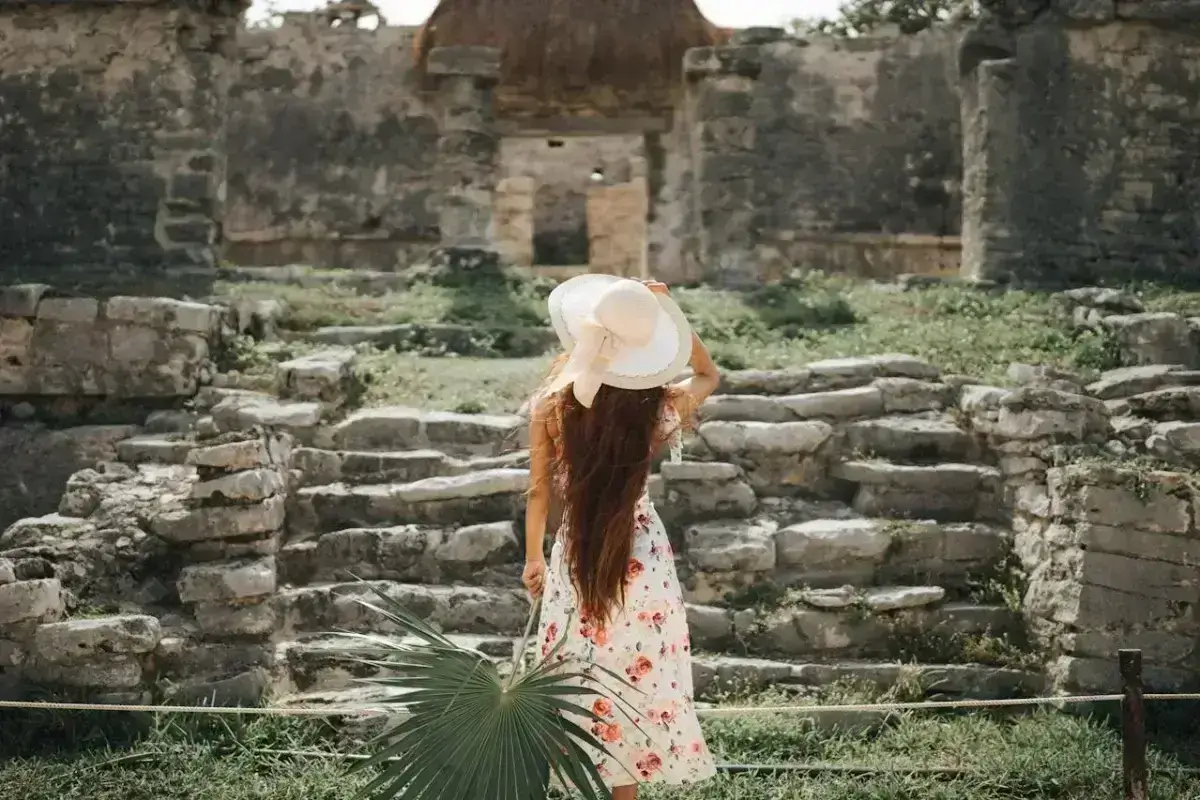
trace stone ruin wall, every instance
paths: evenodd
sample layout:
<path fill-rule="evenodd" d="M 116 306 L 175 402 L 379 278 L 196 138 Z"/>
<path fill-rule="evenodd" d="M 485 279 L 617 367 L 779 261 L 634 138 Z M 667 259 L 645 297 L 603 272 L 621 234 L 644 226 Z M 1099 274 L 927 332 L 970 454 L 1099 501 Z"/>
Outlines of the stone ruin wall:
<path fill-rule="evenodd" d="M 953 68 L 956 31 L 944 30 L 913 37 L 877 37 L 852 43 L 821 39 L 747 45 L 762 68 L 741 97 L 714 103 L 704 100 L 700 81 L 665 133 L 583 136 L 505 137 L 494 163 L 501 194 L 496 200 L 506 239 L 527 231 L 506 221 L 513 208 L 526 208 L 523 196 L 509 201 L 505 180 L 534 177 L 533 236 L 573 238 L 572 254 L 585 240 L 587 178 L 597 165 L 619 183 L 642 158 L 651 194 L 649 249 L 655 274 L 674 281 L 723 278 L 700 242 L 714 225 L 711 248 L 735 247 L 713 218 L 738 205 L 737 226 L 755 231 L 752 248 L 769 278 L 791 262 L 872 276 L 955 270 L 959 211 L 960 144 L 957 82 Z M 439 242 L 436 177 L 439 103 L 413 81 L 410 29 L 384 26 L 372 31 L 330 26 L 320 15 L 289 15 L 281 28 L 244 31 L 240 72 L 231 103 L 226 257 L 239 264 L 280 264 L 304 260 L 319 265 L 402 269 Z M 708 140 L 717 127 L 739 126 L 741 139 Z M 553 138 L 563 139 L 562 149 L 548 147 Z M 512 249 L 524 260 L 528 246 Z"/>
<path fill-rule="evenodd" d="M 988 386 L 903 355 L 837 359 L 785 370 L 731 372 L 705 409 L 683 465 L 665 465 L 650 486 L 678 553 L 697 649 L 815 662 L 801 664 L 706 656 L 696 663 L 701 692 L 735 678 L 757 686 L 821 683 L 823 659 L 874 659 L 861 675 L 886 684 L 897 679 L 896 638 L 995 632 L 1031 637 L 1045 672 L 952 663 L 920 676 L 928 691 L 985 696 L 1115 688 L 1114 648 L 1124 645 L 1144 648 L 1149 686 L 1167 691 L 1196 685 L 1200 590 L 1196 545 L 1200 515 L 1200 321 L 1142 312 L 1135 302 L 1099 290 L 1070 293 L 1080 319 L 1111 329 L 1129 366 L 1092 381 L 1048 368 L 1017 366 L 1010 373 L 1017 389 Z M 5 340 L 33 328 L 25 361 L 39 376 L 33 387 L 66 398 L 88 393 L 96 361 L 56 346 L 64 327 L 99 340 L 159 341 L 155 353 L 135 349 L 105 364 L 115 374 L 147 374 L 150 385 L 129 391 L 190 398 L 190 411 L 160 410 L 67 481 L 54 511 L 16 521 L 0 532 L 0 692 L 32 684 L 125 701 L 250 702 L 344 676 L 325 650 L 304 650 L 303 636 L 378 625 L 346 589 L 330 588 L 348 575 L 407 583 L 388 590 L 450 632 L 482 636 L 490 648 L 523 629 L 527 607 L 518 586 L 520 522 L 528 479 L 520 416 L 455 414 L 395 408 L 342 409 L 358 388 L 353 350 L 338 348 L 278 364 L 272 394 L 202 380 L 211 367 L 201 341 L 230 319 L 220 307 L 117 297 L 105 303 L 40 296 L 33 287 L 5 289 Z M 1026 574 L 1018 608 L 966 602 L 968 588 L 1015 560 Z M 804 602 L 769 612 L 719 606 L 726 593 L 751 590 L 764 583 L 805 587 Z M 1124 457 L 1154 455 L 1159 466 L 1147 471 Z M 5 430 L 19 398 L 5 395 Z"/>
<path fill-rule="evenodd" d="M 323 267 L 353 267 L 392 270 L 403 268 L 437 245 L 440 237 L 435 179 L 440 121 L 432 100 L 417 83 L 413 68 L 413 28 L 383 26 L 371 32 L 350 26 L 332 27 L 322 15 L 289 14 L 279 29 L 244 29 L 239 36 L 240 72 L 232 88 L 229 113 L 228 190 L 225 257 L 238 264 L 269 266 L 302 263 Z"/>
<path fill-rule="evenodd" d="M 0 451 L 21 468 L 0 470 L 0 526 L 54 509 L 70 474 L 116 457 L 116 443 L 136 434 L 149 411 L 170 409 L 191 398 L 213 375 L 212 357 L 221 340 L 221 313 L 213 306 L 166 299 L 132 297 L 92 298 L 60 296 L 43 284 L 0 288 Z"/>
<path fill-rule="evenodd" d="M 235 35 L 241 8 L 232 0 L 192 0 L 188 2 L 119 4 L 7 3 L 0 6 L 0 151 L 0 282 L 37 281 L 87 293 L 201 294 L 211 281 L 220 226 L 227 93 L 235 65 Z"/>
<path fill-rule="evenodd" d="M 1001 5 L 972 30 L 963 44 L 965 157 L 968 165 L 964 232 L 969 243 L 964 269 L 969 276 L 1055 286 L 1151 279 L 1195 286 L 1200 279 L 1196 266 L 1200 250 L 1200 127 L 1195 100 L 1200 82 L 1200 21 L 1193 5 L 1185 2 L 1052 2 Z"/>
<path fill-rule="evenodd" d="M 699 194 L 730 192 L 724 225 L 756 232 L 750 250 L 766 277 L 774 277 L 795 264 L 883 280 L 902 272 L 949 273 L 958 271 L 962 159 L 955 49 L 960 29 L 949 26 L 910 36 L 895 34 L 843 40 L 822 37 L 769 43 L 727 55 L 733 72 L 760 69 L 758 76 L 738 82 L 728 75 L 719 79 L 728 91 L 699 90 L 693 110 L 700 174 Z"/>

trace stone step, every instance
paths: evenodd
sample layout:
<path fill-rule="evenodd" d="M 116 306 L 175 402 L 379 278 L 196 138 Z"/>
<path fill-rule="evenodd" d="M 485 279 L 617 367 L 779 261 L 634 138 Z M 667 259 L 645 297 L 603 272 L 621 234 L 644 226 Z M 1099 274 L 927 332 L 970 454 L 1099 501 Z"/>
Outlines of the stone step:
<path fill-rule="evenodd" d="M 518 536 L 518 526 L 510 520 L 455 527 L 404 525 L 381 528 L 353 528 L 325 534 L 314 540 L 287 543 L 280 550 L 276 558 L 281 584 L 302 586 L 320 582 L 379 579 L 434 584 L 468 580 L 476 584 L 517 586 L 524 562 L 524 549 Z"/>
<path fill-rule="evenodd" d="M 188 436 L 175 433 L 138 435 L 118 442 L 116 448 L 118 461 L 129 464 L 148 464 L 152 463 L 180 465 L 184 464 L 188 454 L 197 445 Z"/>
<path fill-rule="evenodd" d="M 737 610 L 696 604 L 686 605 L 693 646 L 699 650 L 714 652 L 724 651 L 790 657 L 899 657 L 933 653 L 943 660 L 966 660 L 983 637 L 1002 638 L 1020 632 L 1021 618 L 1006 606 L 943 602 L 946 594 L 945 588 L 936 586 L 888 586 L 863 589 L 808 590 L 780 607 Z"/>
<path fill-rule="evenodd" d="M 775 423 L 817 419 L 833 422 L 876 417 L 893 413 L 917 413 L 943 410 L 956 403 L 956 390 L 950 385 L 902 377 L 884 377 L 871 380 L 868 385 L 822 391 L 777 395 L 718 394 L 710 397 L 700 409 L 702 420 L 725 421 L 751 421 Z"/>
<path fill-rule="evenodd" d="M 361 659 L 385 660 L 387 650 L 374 647 L 369 643 L 356 641 L 350 637 L 333 635 L 309 637 L 283 642 L 276 646 L 274 662 L 276 691 L 291 693 L 339 690 L 356 686 L 358 680 L 380 676 L 381 670 L 375 665 L 360 663 Z M 512 659 L 517 640 L 511 637 L 468 635 L 451 635 L 446 637 L 459 646 L 478 651 L 492 660 Z M 403 642 L 420 643 L 417 639 L 404 638 Z"/>
<path fill-rule="evenodd" d="M 1162 388 L 1194 386 L 1200 385 L 1200 370 L 1190 370 L 1182 364 L 1175 365 L 1152 365 L 1121 368 L 1103 373 L 1098 380 L 1086 387 L 1087 393 L 1102 400 L 1114 400 L 1151 392 Z"/>
<path fill-rule="evenodd" d="M 847 518 L 817 519 L 791 525 L 780 525 L 769 519 L 758 518 L 749 520 L 714 520 L 684 527 L 681 538 L 681 575 L 688 598 L 696 602 L 721 603 L 728 594 L 753 594 L 765 588 L 776 591 L 789 587 L 836 588 L 849 583 L 859 587 L 914 581 L 934 583 L 952 590 L 964 590 L 972 578 L 994 574 L 1011 550 L 1011 534 L 1005 529 L 979 522 L 940 523 L 930 520 L 863 519 Z"/>
<path fill-rule="evenodd" d="M 720 393 L 734 395 L 791 395 L 822 392 L 864 386 L 879 378 L 894 377 L 930 381 L 938 378 L 941 372 L 934 366 L 915 357 L 902 354 L 885 354 L 874 356 L 831 359 L 811 363 L 799 368 L 779 370 L 736 370 L 722 373 Z"/>
<path fill-rule="evenodd" d="M 843 431 L 849 451 L 860 455 L 900 462 L 920 462 L 929 463 L 963 461 L 974 461 L 980 457 L 980 449 L 974 437 L 963 430 L 948 417 L 926 418 L 906 416 L 893 416 L 855 422 L 845 425 Z"/>
<path fill-rule="evenodd" d="M 398 451 L 430 448 L 454 455 L 496 455 L 507 449 L 519 449 L 527 446 L 527 421 L 517 415 L 462 414 L 453 412 L 423 411 L 406 407 L 378 407 L 360 410 L 322 431 L 317 444 L 328 449 L 355 451 Z"/>
<path fill-rule="evenodd" d="M 1118 399 L 1104 401 L 1112 417 L 1140 417 L 1158 422 L 1179 421 L 1200 421 L 1200 386 L 1190 385 L 1186 386 L 1170 386 Z"/>
<path fill-rule="evenodd" d="M 801 692 L 836 686 L 857 688 L 863 691 L 882 694 L 894 689 L 902 689 L 906 700 L 914 695 L 930 700 L 961 699 L 990 699 L 1037 696 L 1045 684 L 1040 673 L 978 664 L 902 663 L 895 661 L 843 660 L 817 661 L 781 660 L 700 653 L 693 657 L 692 672 L 695 696 L 701 700 L 733 692 L 742 693 L 784 688 Z M 385 673 L 377 668 L 354 663 L 351 657 L 342 662 L 333 652 L 296 647 L 287 658 L 287 675 L 276 686 L 289 687 L 275 705 L 314 707 L 323 706 L 384 709 L 401 694 L 392 689 L 356 683 Z M 492 659 L 503 660 L 498 654 Z"/>
<path fill-rule="evenodd" d="M 528 486 L 528 469 L 483 469 L 459 475 L 435 477 L 408 483 L 353 485 L 339 483 L 301 488 L 289 497 L 287 525 L 291 538 L 301 540 L 342 529 L 403 524 L 458 525 L 518 519 Z"/>
<path fill-rule="evenodd" d="M 945 590 L 935 586 L 892 586 L 864 590 L 812 590 L 783 607 L 739 610 L 694 604 L 685 605 L 693 648 L 707 652 L 733 652 L 791 658 L 907 658 L 927 654 L 949 661 L 969 661 L 983 636 L 1004 637 L 1019 631 L 1020 620 L 1008 607 L 944 602 Z M 467 645 L 499 659 L 512 656 L 512 638 L 524 632 L 530 609 L 524 592 L 515 587 L 413 585 L 388 581 L 354 582 L 284 590 L 274 599 L 281 637 L 296 637 L 278 662 L 287 664 L 296 689 L 348 685 L 353 678 L 369 677 L 375 668 L 348 660 L 345 654 L 370 649 L 368 645 L 332 635 L 333 630 L 394 635 L 395 625 L 359 601 L 380 605 L 375 588 Z"/>
<path fill-rule="evenodd" d="M 372 587 L 379 590 L 447 633 L 477 634 L 515 636 L 524 631 L 530 611 L 527 595 L 519 585 L 512 588 L 407 584 L 384 580 L 335 583 L 283 590 L 272 598 L 277 614 L 279 635 L 286 638 L 299 633 L 330 633 L 339 631 L 389 633 L 396 631 L 394 625 L 377 612 L 363 606 L 360 600 L 378 605 L 382 602 Z"/>
<path fill-rule="evenodd" d="M 945 463 L 930 465 L 906 465 L 883 460 L 860 460 L 837 464 L 831 470 L 832 477 L 858 486 L 852 505 L 856 511 L 867 516 L 910 518 L 928 518 L 947 521 L 956 521 L 994 518 L 998 515 L 999 497 L 1002 481 L 1000 472 L 993 468 L 973 464 Z"/>
<path fill-rule="evenodd" d="M 484 456 L 457 458 L 437 450 L 429 449 L 394 451 L 347 451 L 312 448 L 299 448 L 293 453 L 292 467 L 300 472 L 300 486 L 312 486 L 342 482 L 353 484 L 406 483 L 434 477 L 460 475 L 473 471 L 500 468 L 528 469 L 529 458 L 528 451 L 522 450 L 498 456 Z"/>
<path fill-rule="evenodd" d="M 928 699 L 990 699 L 1035 696 L 1042 691 L 1044 683 L 1041 674 L 1028 671 L 971 664 L 904 664 L 897 662 L 861 661 L 800 662 L 701 654 L 694 657 L 693 668 L 694 691 L 698 698 L 728 692 L 750 692 L 776 688 L 816 688 L 834 685 L 852 685 L 883 692 L 902 686 L 918 690 Z"/>

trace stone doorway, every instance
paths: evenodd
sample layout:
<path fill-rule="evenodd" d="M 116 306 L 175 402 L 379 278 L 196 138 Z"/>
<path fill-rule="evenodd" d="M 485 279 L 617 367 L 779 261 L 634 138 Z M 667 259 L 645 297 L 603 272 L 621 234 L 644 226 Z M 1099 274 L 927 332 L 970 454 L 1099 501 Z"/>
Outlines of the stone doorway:
<path fill-rule="evenodd" d="M 638 276 L 644 272 L 650 200 L 645 171 L 645 138 L 643 132 L 556 135 L 544 132 L 522 131 L 501 140 L 499 164 L 500 173 L 495 204 L 495 239 L 501 252 L 516 265 L 532 268 L 539 273 L 563 275 L 589 271 Z"/>

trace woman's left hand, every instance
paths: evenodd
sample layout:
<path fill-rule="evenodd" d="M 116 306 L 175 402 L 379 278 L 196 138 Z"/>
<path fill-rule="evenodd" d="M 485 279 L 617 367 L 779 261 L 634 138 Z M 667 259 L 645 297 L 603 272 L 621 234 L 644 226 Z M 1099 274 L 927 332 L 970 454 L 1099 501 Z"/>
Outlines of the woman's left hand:
<path fill-rule="evenodd" d="M 522 577 L 522 581 L 525 587 L 532 597 L 536 598 L 540 597 L 544 589 L 546 565 L 544 559 L 535 559 L 533 560 L 527 560 Z"/>

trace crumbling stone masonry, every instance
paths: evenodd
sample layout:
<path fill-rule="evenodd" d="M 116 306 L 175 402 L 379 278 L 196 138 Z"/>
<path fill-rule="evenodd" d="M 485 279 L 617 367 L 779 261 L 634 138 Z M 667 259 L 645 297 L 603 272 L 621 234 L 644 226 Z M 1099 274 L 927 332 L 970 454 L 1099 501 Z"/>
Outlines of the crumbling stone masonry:
<path fill-rule="evenodd" d="M 973 277 L 1030 284 L 1085 285 L 1089 283 L 1155 279 L 1181 284 L 1200 284 L 1196 263 L 1200 248 L 1200 113 L 1194 100 L 1200 92 L 1200 23 L 1193 3 L 1047 0 L 985 1 L 983 17 L 963 39 L 960 55 L 963 92 L 964 163 L 964 272 Z"/>
<path fill-rule="evenodd" d="M 38 281 L 86 295 L 136 294 L 201 295 L 211 281 L 220 229 L 224 184 L 226 100 L 235 62 L 235 36 L 244 0 L 185 0 L 178 2 L 101 3 L 84 0 L 69 2 L 0 2 L 0 206 L 0 282 Z"/>
<path fill-rule="evenodd" d="M 171 408 L 192 397 L 213 375 L 212 356 L 222 336 L 222 309 L 213 306 L 161 298 L 115 297 L 104 299 L 56 296 L 45 284 L 0 287 L 0 451 L 20 468 L 0 470 L 0 525 L 54 509 L 70 474 L 114 457 L 116 443 L 132 435 L 151 410 Z"/>

